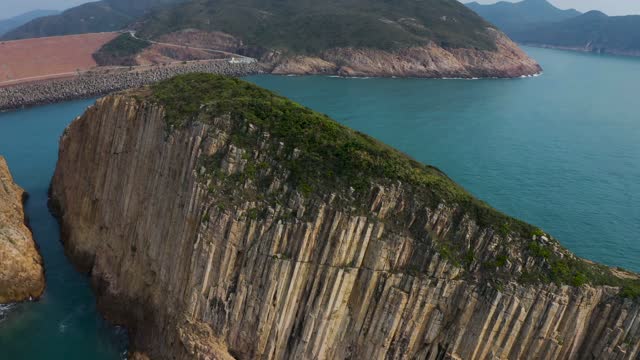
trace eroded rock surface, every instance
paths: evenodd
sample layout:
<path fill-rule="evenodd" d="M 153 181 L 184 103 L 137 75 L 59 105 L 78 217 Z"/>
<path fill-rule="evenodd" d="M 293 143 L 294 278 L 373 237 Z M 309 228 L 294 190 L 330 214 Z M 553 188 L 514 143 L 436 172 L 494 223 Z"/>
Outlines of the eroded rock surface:
<path fill-rule="evenodd" d="M 117 94 L 100 100 L 68 128 L 61 140 L 60 157 L 52 185 L 52 195 L 60 216 L 66 248 L 74 261 L 90 271 L 101 309 L 109 319 L 129 327 L 136 358 L 175 359 L 466 359 L 637 359 L 640 352 L 640 301 L 623 297 L 618 287 L 583 285 L 578 287 L 522 281 L 524 275 L 544 270 L 551 255 L 574 258 L 546 235 L 524 235 L 479 223 L 467 207 L 432 197 L 435 189 L 417 187 L 406 182 L 371 177 L 364 187 L 309 188 L 294 181 L 296 159 L 305 156 L 303 149 L 288 146 L 286 140 L 246 119 L 218 113 L 215 103 L 201 107 L 187 125 L 169 130 L 164 106 L 149 99 L 149 90 Z M 451 249 L 460 249 L 463 259 L 457 258 Z"/>
<path fill-rule="evenodd" d="M 37 249 L 30 230 L 26 225 L 23 203 L 26 197 L 24 190 L 14 183 L 6 162 L 4 158 L 0 156 L 0 304 L 24 301 L 40 297 L 44 290 L 45 284 L 42 259 Z"/>
<path fill-rule="evenodd" d="M 158 41 L 197 47 L 209 48 L 238 53 L 259 59 L 265 72 L 282 75 L 311 75 L 318 74 L 357 77 L 410 77 L 433 78 L 512 78 L 539 74 L 542 70 L 539 64 L 525 53 L 504 34 L 492 28 L 488 28 L 487 32 L 493 37 L 496 49 L 492 50 L 480 50 L 472 48 L 445 48 L 433 42 L 426 45 L 392 50 L 384 50 L 369 48 L 333 48 L 314 55 L 296 55 L 277 50 L 260 49 L 248 47 L 239 39 L 224 33 L 210 33 L 192 30 L 176 32 L 160 37 Z"/>
<path fill-rule="evenodd" d="M 327 51 L 318 57 L 309 57 L 301 56 L 289 57 L 275 56 L 273 60 L 267 62 L 273 64 L 271 70 L 275 74 L 335 74 L 343 76 L 370 77 L 415 77 L 438 78 L 511 78 L 539 74 L 542 70 L 538 63 L 527 55 L 514 43 L 502 33 L 492 30 L 495 37 L 496 51 L 470 49 L 445 49 L 435 44 L 392 51 L 365 49 L 337 48 Z"/>

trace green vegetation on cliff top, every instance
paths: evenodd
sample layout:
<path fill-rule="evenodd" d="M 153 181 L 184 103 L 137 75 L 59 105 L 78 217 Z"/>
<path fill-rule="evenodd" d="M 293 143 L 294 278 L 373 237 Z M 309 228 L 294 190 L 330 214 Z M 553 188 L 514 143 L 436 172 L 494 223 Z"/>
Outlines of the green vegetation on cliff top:
<path fill-rule="evenodd" d="M 142 36 L 149 38 L 185 29 L 198 29 L 206 31 L 221 31 L 242 39 L 246 45 L 266 49 L 277 49 L 294 53 L 312 54 L 333 48 L 349 47 L 360 48 L 391 49 L 402 48 L 434 42 L 446 48 L 474 48 L 488 50 L 495 50 L 495 43 L 487 28 L 492 26 L 456 0 L 398 0 L 394 1 L 380 0 L 330 0 L 322 1 L 300 0 L 193 0 L 173 7 L 160 9 L 146 17 L 139 30 Z"/>
<path fill-rule="evenodd" d="M 135 38 L 129 33 L 125 33 L 120 35 L 100 48 L 93 56 L 97 63 L 101 66 L 115 65 L 132 66 L 137 65 L 135 58 L 136 54 L 137 54 L 151 45 L 151 43 L 147 41 Z"/>
<path fill-rule="evenodd" d="M 399 181 L 411 185 L 416 197 L 422 199 L 428 206 L 436 206 L 443 202 L 459 205 L 479 226 L 492 228 L 503 236 L 514 234 L 523 239 L 524 252 L 549 264 L 548 268 L 535 273 L 525 274 L 521 280 L 525 282 L 552 282 L 577 286 L 585 284 L 618 286 L 623 288 L 622 295 L 629 297 L 640 296 L 640 281 L 615 277 L 609 268 L 559 253 L 546 246 L 529 240 L 544 233 L 540 229 L 501 213 L 471 195 L 436 168 L 419 163 L 406 155 L 368 136 L 346 127 L 324 115 L 311 110 L 281 96 L 243 80 L 208 74 L 190 74 L 176 77 L 152 86 L 152 98 L 165 107 L 167 125 L 170 130 L 183 128 L 207 118 L 195 116 L 202 112 L 205 104 L 207 113 L 215 116 L 229 114 L 240 129 L 244 128 L 247 122 L 270 134 L 272 138 L 283 142 L 290 152 L 297 148 L 301 154 L 294 160 L 289 159 L 287 166 L 290 170 L 293 183 L 303 194 L 317 191 L 354 188 L 356 192 L 366 193 L 373 182 L 388 183 Z M 234 140 L 238 146 L 251 146 L 257 143 L 259 135 L 251 136 L 240 130 Z M 508 258 L 502 257 L 490 265 L 496 267 L 504 266 Z M 465 253 L 453 262 L 463 263 L 474 254 Z M 449 251 L 455 257 L 460 254 Z"/>
<path fill-rule="evenodd" d="M 444 201 L 451 204 L 460 204 L 482 226 L 499 228 L 508 224 L 509 230 L 529 237 L 537 230 L 533 226 L 506 216 L 473 197 L 436 168 L 419 163 L 406 155 L 368 136 L 346 127 L 323 115 L 248 82 L 234 78 L 205 74 L 190 74 L 176 77 L 153 86 L 154 98 L 165 106 L 170 127 L 179 128 L 186 126 L 200 110 L 201 104 L 206 104 L 218 114 L 231 114 L 234 119 L 244 120 L 263 129 L 290 147 L 301 150 L 301 155 L 293 166 L 298 185 L 314 188 L 322 188 L 331 183 L 345 184 L 359 190 L 368 190 L 371 179 L 394 181 L 398 180 L 416 186 L 416 191 L 427 190 L 432 206 Z"/>

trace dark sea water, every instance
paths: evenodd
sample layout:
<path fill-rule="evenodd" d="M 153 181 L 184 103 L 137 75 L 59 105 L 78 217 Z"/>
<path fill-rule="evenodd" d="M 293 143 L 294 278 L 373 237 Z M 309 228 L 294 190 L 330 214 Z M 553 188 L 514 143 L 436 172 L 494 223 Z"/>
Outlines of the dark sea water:
<path fill-rule="evenodd" d="M 127 342 L 125 330 L 108 326 L 95 310 L 95 300 L 87 277 L 77 272 L 64 255 L 57 222 L 50 214 L 47 207 L 47 191 L 57 161 L 58 140 L 65 127 L 93 101 L 84 100 L 45 106 L 14 112 L 0 113 L 0 154 L 6 158 L 15 181 L 30 194 L 26 209 L 27 216 L 45 262 L 47 287 L 44 296 L 39 302 L 13 305 L 9 311 L 0 309 L 0 360 L 37 359 L 92 360 L 121 359 L 126 352 Z"/>
<path fill-rule="evenodd" d="M 257 76 L 248 79 L 280 93 L 398 148 L 419 160 L 437 166 L 475 195 L 501 210 L 544 228 L 577 254 L 596 261 L 640 271 L 640 99 L 640 59 L 598 56 L 552 50 L 526 48 L 545 68 L 544 75 L 534 78 L 511 80 L 492 80 L 346 79 L 323 77 L 289 77 Z M 127 349 L 125 331 L 107 325 L 95 311 L 95 301 L 85 276 L 77 273 L 64 256 L 57 223 L 48 213 L 46 192 L 55 166 L 58 140 L 65 126 L 93 101 L 76 101 L 0 114 L 0 154 L 5 156 L 18 183 L 32 195 L 26 207 L 34 234 L 44 256 L 48 284 L 45 296 L 38 303 L 20 304 L 0 312 L 0 359 L 119 359 Z"/>

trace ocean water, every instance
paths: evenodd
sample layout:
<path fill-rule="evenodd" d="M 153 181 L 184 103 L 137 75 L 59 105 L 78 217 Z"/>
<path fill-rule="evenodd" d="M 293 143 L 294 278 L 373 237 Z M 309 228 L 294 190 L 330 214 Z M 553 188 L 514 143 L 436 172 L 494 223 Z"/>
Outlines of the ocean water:
<path fill-rule="evenodd" d="M 405 152 L 418 160 L 437 166 L 475 195 L 503 211 L 537 225 L 556 236 L 563 244 L 581 256 L 612 265 L 640 271 L 640 119 L 637 96 L 640 89 L 640 59 L 590 55 L 552 50 L 525 48 L 545 67 L 545 74 L 535 78 L 503 80 L 346 79 L 326 77 L 291 77 L 259 76 L 248 79 L 331 116 L 346 125 L 369 134 Z M 126 331 L 106 324 L 95 310 L 95 301 L 86 277 L 76 272 L 65 257 L 60 241 L 58 225 L 46 208 L 47 190 L 56 163 L 58 139 L 66 125 L 93 101 L 83 100 L 0 114 L 0 154 L 6 157 L 17 182 L 31 194 L 26 208 L 34 234 L 44 256 L 48 286 L 44 297 L 39 302 L 0 307 L 0 359 L 120 359 L 127 350 Z"/>
<path fill-rule="evenodd" d="M 261 76 L 248 78 L 253 82 L 282 94 L 397 148 L 418 160 L 438 167 L 476 196 L 504 212 L 539 226 L 559 239 L 561 243 L 582 257 L 640 272 L 640 69 L 640 59 L 586 54 L 526 47 L 526 51 L 544 67 L 544 75 L 534 78 L 503 80 L 348 79 L 325 77 L 289 77 Z"/>
<path fill-rule="evenodd" d="M 95 300 L 87 277 L 77 272 L 70 262 L 66 259 L 60 239 L 58 222 L 50 215 L 47 206 L 47 192 L 57 159 L 58 140 L 65 127 L 93 101 L 83 100 L 0 114 L 0 154 L 6 158 L 15 181 L 31 195 L 25 207 L 33 233 L 45 261 L 47 287 L 43 297 L 39 302 L 20 304 L 0 308 L 0 360 L 33 359 L 100 360 L 125 358 L 127 339 L 125 330 L 110 326 L 100 317 L 95 308 Z"/>

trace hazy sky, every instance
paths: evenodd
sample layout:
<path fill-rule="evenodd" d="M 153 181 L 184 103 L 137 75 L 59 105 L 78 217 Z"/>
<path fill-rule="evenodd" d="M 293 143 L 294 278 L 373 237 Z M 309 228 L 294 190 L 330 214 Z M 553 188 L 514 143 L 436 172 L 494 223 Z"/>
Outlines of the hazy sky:
<path fill-rule="evenodd" d="M 580 11 L 585 12 L 591 10 L 599 10 L 610 15 L 619 15 L 640 14 L 640 0 L 548 0 L 556 6 L 563 9 L 574 8 Z M 496 0 L 474 0 L 483 4 L 489 4 L 496 3 Z M 520 0 L 507 0 L 513 2 L 517 2 Z M 463 2 L 469 2 L 473 0 L 463 0 Z"/>
<path fill-rule="evenodd" d="M 0 19 L 8 18 L 29 11 L 37 9 L 57 10 L 61 10 L 91 1 L 89 0 L 0 0 Z"/>

